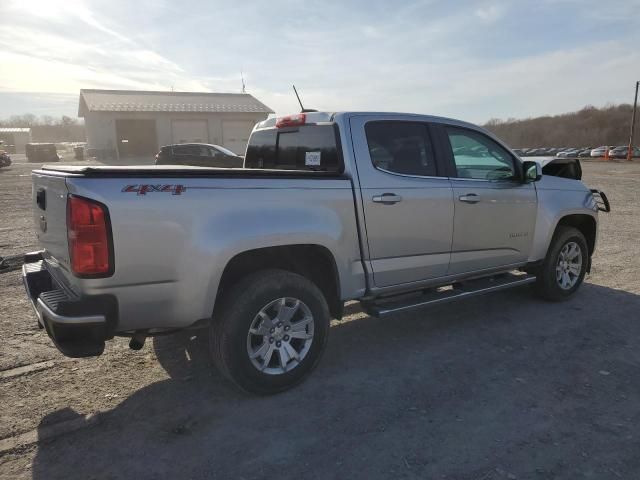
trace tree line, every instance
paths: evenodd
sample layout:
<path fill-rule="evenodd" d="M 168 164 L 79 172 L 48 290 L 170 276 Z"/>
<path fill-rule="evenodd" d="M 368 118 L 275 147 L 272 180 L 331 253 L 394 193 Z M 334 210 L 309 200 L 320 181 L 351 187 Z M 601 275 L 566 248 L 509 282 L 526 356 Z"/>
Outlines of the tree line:
<path fill-rule="evenodd" d="M 60 117 L 55 117 L 47 115 L 39 116 L 28 113 L 21 115 L 13 115 L 5 119 L 0 119 L 0 127 L 27 127 L 31 128 L 31 136 L 33 142 L 84 142 L 86 139 L 84 124 L 75 118 L 64 115 Z"/>
<path fill-rule="evenodd" d="M 483 126 L 513 147 L 596 147 L 602 145 L 627 145 L 633 106 L 628 104 L 602 106 L 602 108 L 587 106 L 578 111 L 559 115 L 522 119 L 491 119 Z M 31 127 L 33 142 L 60 142 L 65 141 L 80 142 L 86 139 L 84 124 L 77 119 L 65 115 L 58 117 L 25 114 L 11 116 L 6 119 L 0 119 L 0 127 Z M 640 131 L 637 131 L 635 144 L 639 144 Z M 636 121 L 640 124 L 640 118 Z"/>
<path fill-rule="evenodd" d="M 56 117 L 48 115 L 37 116 L 28 112 L 27 114 L 17 115 L 13 115 L 5 119 L 0 119 L 0 127 L 23 127 L 46 126 L 68 126 L 81 124 L 78 119 L 64 115 L 60 117 Z"/>
<path fill-rule="evenodd" d="M 628 145 L 630 125 L 633 107 L 627 103 L 620 105 L 610 105 L 600 108 L 592 106 L 587 106 L 578 111 L 559 115 L 538 117 L 518 120 L 511 118 L 506 120 L 494 119 L 490 120 L 483 126 L 514 148 L 540 147 L 595 147 L 603 145 Z M 636 131 L 635 144 L 639 143 L 640 132 Z M 636 119 L 636 126 L 638 131 L 640 120 Z"/>

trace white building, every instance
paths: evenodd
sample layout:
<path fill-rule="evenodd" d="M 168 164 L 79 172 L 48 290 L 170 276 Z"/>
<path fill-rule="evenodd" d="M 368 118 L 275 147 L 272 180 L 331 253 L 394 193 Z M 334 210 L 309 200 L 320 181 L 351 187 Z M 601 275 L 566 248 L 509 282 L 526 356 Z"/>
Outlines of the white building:
<path fill-rule="evenodd" d="M 89 154 L 115 158 L 142 157 L 152 159 L 161 146 L 169 144 L 199 142 L 221 145 L 238 154 L 244 154 L 249 135 L 255 123 L 266 119 L 272 110 L 250 94 L 106 90 L 82 89 L 80 93 L 78 117 L 84 117 Z"/>
<path fill-rule="evenodd" d="M 31 128 L 13 127 L 0 127 L 0 138 L 4 143 L 3 147 L 0 147 L 0 149 L 6 149 L 10 146 L 15 146 L 15 153 L 24 153 L 26 144 L 31 142 Z"/>

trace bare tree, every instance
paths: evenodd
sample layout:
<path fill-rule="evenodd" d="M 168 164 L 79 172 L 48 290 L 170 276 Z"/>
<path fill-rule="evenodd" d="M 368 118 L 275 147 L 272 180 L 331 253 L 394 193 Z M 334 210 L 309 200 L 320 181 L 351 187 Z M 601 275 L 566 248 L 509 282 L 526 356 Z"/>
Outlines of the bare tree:
<path fill-rule="evenodd" d="M 547 116 L 517 120 L 511 118 L 507 120 L 491 119 L 486 123 L 485 127 L 514 147 L 593 147 L 601 145 L 623 145 L 627 142 L 629 121 L 632 107 L 626 104 L 618 105 L 609 104 L 604 107 L 599 108 L 589 105 L 579 111 L 575 112 L 552 116 Z"/>

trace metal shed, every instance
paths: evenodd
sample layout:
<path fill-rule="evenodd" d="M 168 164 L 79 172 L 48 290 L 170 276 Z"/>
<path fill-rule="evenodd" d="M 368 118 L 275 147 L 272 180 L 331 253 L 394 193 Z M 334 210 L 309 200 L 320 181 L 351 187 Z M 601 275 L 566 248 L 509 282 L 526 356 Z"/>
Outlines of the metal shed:
<path fill-rule="evenodd" d="M 243 156 L 249 136 L 254 124 L 265 119 L 274 111 L 249 94 L 111 90 L 81 89 L 80 93 L 78 117 L 84 117 L 89 153 L 105 158 L 113 158 L 146 163 L 153 161 L 153 156 L 162 145 L 178 143 L 201 142 L 221 145 Z"/>
<path fill-rule="evenodd" d="M 24 153 L 26 144 L 31 142 L 31 128 L 15 127 L 0 127 L 0 138 L 4 143 L 4 148 L 9 150 L 13 153 Z"/>

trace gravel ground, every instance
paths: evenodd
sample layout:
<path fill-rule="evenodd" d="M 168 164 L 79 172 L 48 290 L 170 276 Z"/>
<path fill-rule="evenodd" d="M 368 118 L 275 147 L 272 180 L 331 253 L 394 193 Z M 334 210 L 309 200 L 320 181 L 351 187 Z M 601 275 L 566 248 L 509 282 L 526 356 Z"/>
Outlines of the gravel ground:
<path fill-rule="evenodd" d="M 36 324 L 17 272 L 0 275 L 0 370 L 52 360 L 44 370 L 0 379 L 0 440 L 36 430 L 42 441 L 0 453 L 0 478 L 70 479 L 159 478 L 412 478 L 475 479 L 640 478 L 640 436 L 634 432 L 640 420 L 640 280 L 638 235 L 640 231 L 640 163 L 584 163 L 585 182 L 608 193 L 614 211 L 602 216 L 598 250 L 586 285 L 569 301 L 557 304 L 538 301 L 524 288 L 381 320 L 366 317 L 355 304 L 348 306 L 346 319 L 332 324 L 329 345 L 322 362 L 307 382 L 290 392 L 265 399 L 238 393 L 216 373 L 207 359 L 204 335 L 184 334 L 150 340 L 141 352 L 131 352 L 122 338 L 110 343 L 103 357 L 70 361 L 57 352 Z M 36 249 L 30 209 L 30 166 L 18 155 L 16 165 L 0 171 L 0 256 Z M 98 412 L 92 423 L 71 433 L 47 439 L 51 426 Z"/>

